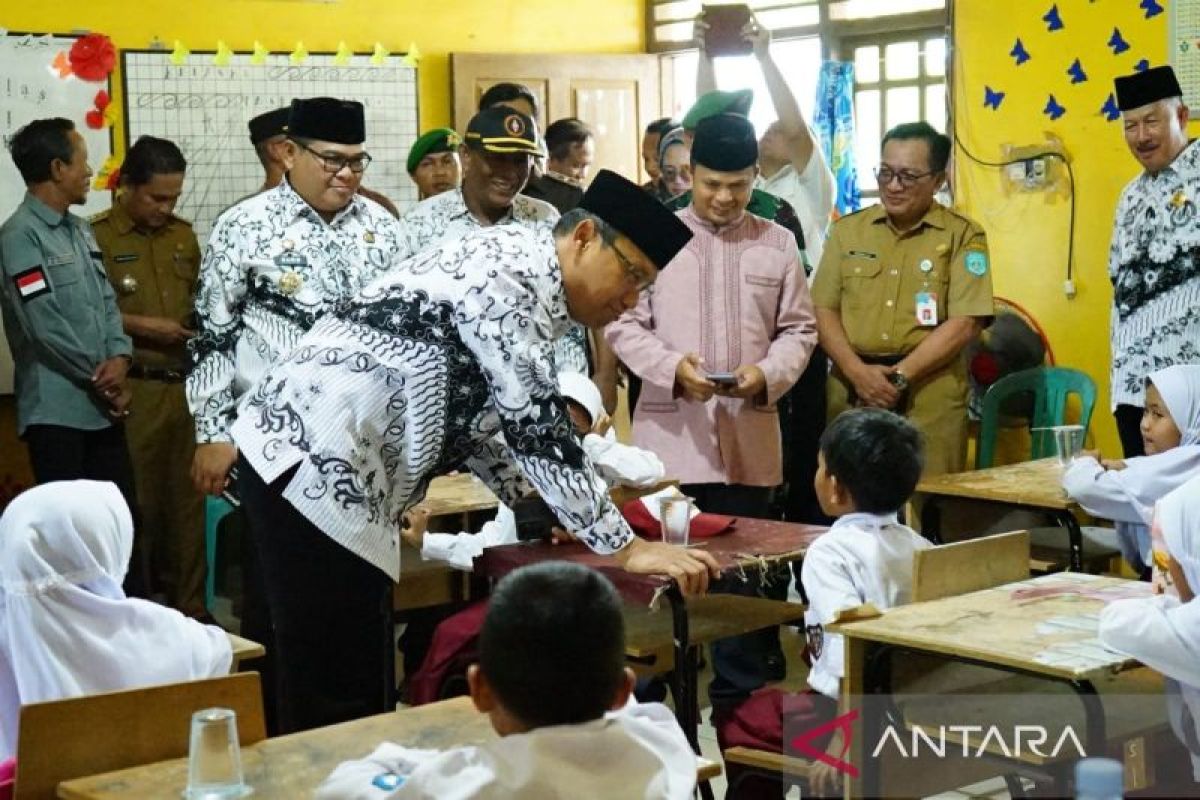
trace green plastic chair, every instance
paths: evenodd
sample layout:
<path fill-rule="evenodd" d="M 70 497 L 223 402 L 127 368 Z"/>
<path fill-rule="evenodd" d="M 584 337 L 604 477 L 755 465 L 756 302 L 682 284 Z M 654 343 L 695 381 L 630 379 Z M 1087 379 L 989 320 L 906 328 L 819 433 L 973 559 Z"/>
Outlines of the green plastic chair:
<path fill-rule="evenodd" d="M 1030 422 L 1031 430 L 1065 424 L 1065 414 L 1070 394 L 1078 395 L 1081 407 L 1080 423 L 1087 432 L 1098 392 L 1095 383 L 1088 375 L 1076 369 L 1057 367 L 1036 367 L 1008 375 L 995 382 L 984 396 L 976 461 L 976 469 L 993 466 L 1001 410 L 1007 401 L 1022 394 L 1033 394 L 1033 412 Z M 1053 436 L 1033 436 L 1032 459 L 1039 459 L 1055 455 Z"/>
<path fill-rule="evenodd" d="M 215 595 L 215 580 L 217 568 L 216 562 L 219 527 L 221 520 L 233 510 L 233 506 L 226 500 L 220 497 L 206 496 L 205 503 L 206 554 L 207 566 L 205 593 L 206 608 L 212 611 Z"/>

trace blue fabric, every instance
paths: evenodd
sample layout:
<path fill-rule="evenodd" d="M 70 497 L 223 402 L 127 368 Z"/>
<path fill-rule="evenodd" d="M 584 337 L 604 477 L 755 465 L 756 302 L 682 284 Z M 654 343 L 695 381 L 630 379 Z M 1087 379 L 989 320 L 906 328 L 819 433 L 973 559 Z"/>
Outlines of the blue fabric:
<path fill-rule="evenodd" d="M 824 61 L 821 66 L 818 83 L 814 122 L 826 160 L 833 173 L 836 187 L 835 210 L 838 217 L 860 209 L 861 199 L 854 156 L 854 131 L 853 116 L 854 68 L 852 62 Z"/>

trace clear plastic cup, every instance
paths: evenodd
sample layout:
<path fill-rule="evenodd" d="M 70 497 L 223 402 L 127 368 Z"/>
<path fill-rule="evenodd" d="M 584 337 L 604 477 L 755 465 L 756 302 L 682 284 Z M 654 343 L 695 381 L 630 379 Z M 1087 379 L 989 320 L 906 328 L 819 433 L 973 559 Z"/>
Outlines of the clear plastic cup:
<path fill-rule="evenodd" d="M 1084 427 L 1080 425 L 1065 425 L 1052 427 L 1055 446 L 1055 452 L 1060 463 L 1064 466 L 1069 466 L 1082 449 L 1085 431 Z"/>
<path fill-rule="evenodd" d="M 244 797 L 253 791 L 244 783 L 235 711 L 225 708 L 209 708 L 194 712 L 191 721 L 188 774 L 188 783 L 183 795 L 188 800 L 222 800 Z"/>
<path fill-rule="evenodd" d="M 690 525 L 694 499 L 684 496 L 660 498 L 660 519 L 663 535 L 663 541 L 669 544 L 685 547 L 689 544 Z"/>

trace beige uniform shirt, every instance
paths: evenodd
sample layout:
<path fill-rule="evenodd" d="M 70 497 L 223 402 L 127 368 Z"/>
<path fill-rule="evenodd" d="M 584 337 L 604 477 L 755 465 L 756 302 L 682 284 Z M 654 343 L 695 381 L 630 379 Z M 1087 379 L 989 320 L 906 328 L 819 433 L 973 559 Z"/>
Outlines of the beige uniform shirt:
<path fill-rule="evenodd" d="M 188 327 L 195 327 L 191 319 L 201 251 L 190 223 L 174 216 L 163 229 L 149 233 L 136 229 L 132 219 L 120 204 L 116 204 L 92 218 L 91 223 L 102 252 L 105 269 L 122 313 L 170 318 Z M 149 367 L 181 370 L 186 362 L 184 345 L 169 347 L 139 339 L 134 339 L 134 362 Z"/>
<path fill-rule="evenodd" d="M 985 233 L 976 222 L 935 202 L 916 227 L 900 234 L 892 226 L 882 205 L 873 206 L 838 220 L 831 229 L 811 292 L 815 306 L 839 311 L 852 348 L 860 355 L 885 356 L 908 354 L 941 323 L 952 317 L 990 317 L 993 313 L 991 269 Z M 921 307 L 929 312 L 936 303 L 936 315 L 918 319 L 918 301 L 925 300 Z"/>

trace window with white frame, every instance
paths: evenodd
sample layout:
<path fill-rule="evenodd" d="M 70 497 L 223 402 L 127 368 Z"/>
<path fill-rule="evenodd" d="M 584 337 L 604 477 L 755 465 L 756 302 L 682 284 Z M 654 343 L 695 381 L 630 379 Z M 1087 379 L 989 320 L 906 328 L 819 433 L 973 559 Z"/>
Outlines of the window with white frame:
<path fill-rule="evenodd" d="M 873 175 L 883 133 L 894 124 L 924 119 L 943 132 L 948 128 L 946 77 L 946 0 L 747 0 L 759 21 L 772 30 L 771 52 L 808 120 L 812 120 L 820 68 L 824 56 L 855 63 L 855 156 L 864 203 L 876 202 L 878 193 Z M 647 39 L 649 51 L 663 53 L 663 71 L 673 116 L 682 116 L 694 101 L 698 53 L 692 41 L 693 22 L 704 6 L 700 0 L 647 0 Z M 749 116 L 760 134 L 776 116 L 755 57 L 751 55 L 717 58 L 713 66 L 718 89 L 752 88 L 756 94 Z"/>

